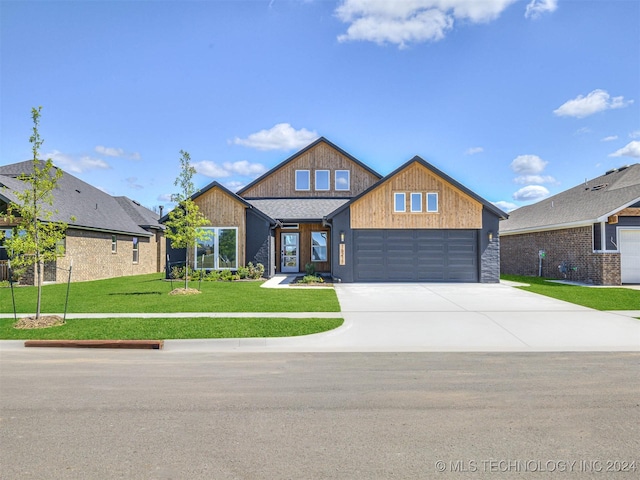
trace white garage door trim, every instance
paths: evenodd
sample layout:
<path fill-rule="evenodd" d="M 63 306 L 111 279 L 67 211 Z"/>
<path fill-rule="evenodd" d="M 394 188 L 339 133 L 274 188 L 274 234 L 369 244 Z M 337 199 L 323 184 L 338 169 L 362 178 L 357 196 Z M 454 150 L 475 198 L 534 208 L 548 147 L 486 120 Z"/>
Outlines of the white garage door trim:
<path fill-rule="evenodd" d="M 640 283 L 640 229 L 618 229 L 618 238 L 620 255 L 621 273 L 621 283 Z"/>

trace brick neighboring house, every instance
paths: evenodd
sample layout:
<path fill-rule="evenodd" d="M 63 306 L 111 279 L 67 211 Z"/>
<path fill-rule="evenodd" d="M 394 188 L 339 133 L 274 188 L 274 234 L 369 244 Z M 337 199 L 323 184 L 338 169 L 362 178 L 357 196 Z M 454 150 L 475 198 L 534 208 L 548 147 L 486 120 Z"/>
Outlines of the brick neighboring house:
<path fill-rule="evenodd" d="M 539 268 L 539 251 L 544 250 L 546 255 L 542 262 L 542 277 L 567 279 L 600 285 L 619 285 L 625 283 L 640 283 L 640 163 L 609 171 L 605 174 L 535 204 L 512 211 L 508 220 L 500 223 L 501 249 L 501 273 L 537 276 Z"/>
<path fill-rule="evenodd" d="M 249 262 L 265 264 L 265 277 L 280 273 L 302 274 L 310 264 L 317 272 L 329 274 L 343 282 L 380 281 L 396 281 L 473 282 L 490 283 L 499 281 L 499 255 L 498 222 L 508 215 L 419 157 L 415 157 L 384 177 L 325 138 L 319 138 L 234 194 L 214 180 L 191 197 L 210 221 L 214 235 L 191 252 L 196 269 L 235 269 Z M 184 260 L 186 251 L 170 250 L 171 263 Z"/>
<path fill-rule="evenodd" d="M 53 195 L 55 200 L 52 209 L 57 211 L 52 220 L 66 222 L 68 227 L 64 241 L 64 255 L 55 261 L 45 265 L 44 282 L 67 282 L 69 265 L 73 264 L 72 281 L 84 281 L 164 271 L 165 256 L 164 226 L 158 222 L 159 215 L 124 196 L 114 197 L 63 171 Z M 18 179 L 19 174 L 30 172 L 32 160 L 0 167 L 0 228 L 9 234 L 13 234 L 12 227 L 4 218 L 8 203 L 17 200 L 14 193 L 25 188 L 25 184 Z M 6 265 L 8 254 L 0 242 L 0 280 L 6 279 L 7 272 Z M 33 284 L 34 269 L 30 269 L 20 278 L 21 283 Z"/>

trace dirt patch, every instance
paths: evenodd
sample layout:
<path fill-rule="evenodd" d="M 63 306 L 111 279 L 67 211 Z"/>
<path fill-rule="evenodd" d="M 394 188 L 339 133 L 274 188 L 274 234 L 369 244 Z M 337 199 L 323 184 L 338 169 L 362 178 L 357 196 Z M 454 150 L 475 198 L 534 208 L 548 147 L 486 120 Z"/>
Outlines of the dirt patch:
<path fill-rule="evenodd" d="M 168 295 L 194 295 L 202 293 L 199 290 L 190 288 L 177 288 L 168 293 L 170 294 Z"/>
<path fill-rule="evenodd" d="M 19 329 L 34 329 L 54 327 L 63 325 L 66 323 L 62 317 L 51 315 L 47 316 L 40 316 L 39 318 L 33 317 L 25 317 L 20 319 L 14 324 L 14 328 Z"/>

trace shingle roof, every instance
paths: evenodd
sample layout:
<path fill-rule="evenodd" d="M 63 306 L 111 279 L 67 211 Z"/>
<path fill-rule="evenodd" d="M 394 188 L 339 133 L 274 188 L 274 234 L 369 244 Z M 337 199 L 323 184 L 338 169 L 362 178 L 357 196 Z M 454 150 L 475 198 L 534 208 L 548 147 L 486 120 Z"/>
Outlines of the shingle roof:
<path fill-rule="evenodd" d="M 247 202 L 273 219 L 284 221 L 309 221 L 313 220 L 318 221 L 350 200 L 346 198 L 336 199 L 331 199 L 265 199 L 247 200 Z"/>
<path fill-rule="evenodd" d="M 146 208 L 125 197 L 114 197 L 63 171 L 63 176 L 57 181 L 57 188 L 53 191 L 54 202 L 53 209 L 58 211 L 52 217 L 52 221 L 62 221 L 73 227 L 143 236 L 152 236 L 142 227 L 164 229 L 158 222 L 158 215 Z M 0 181 L 6 188 L 0 188 L 0 197 L 8 202 L 18 200 L 13 192 L 25 188 L 25 184 L 16 178 L 19 174 L 29 172 L 32 167 L 32 161 L 27 161 L 0 167 Z"/>
<path fill-rule="evenodd" d="M 640 201 L 640 163 L 609 171 L 608 173 L 534 204 L 517 209 L 511 212 L 508 220 L 501 222 L 500 227 L 500 234 L 516 233 L 534 230 L 542 230 L 582 225 L 606 221 L 607 217 L 619 211 Z"/>

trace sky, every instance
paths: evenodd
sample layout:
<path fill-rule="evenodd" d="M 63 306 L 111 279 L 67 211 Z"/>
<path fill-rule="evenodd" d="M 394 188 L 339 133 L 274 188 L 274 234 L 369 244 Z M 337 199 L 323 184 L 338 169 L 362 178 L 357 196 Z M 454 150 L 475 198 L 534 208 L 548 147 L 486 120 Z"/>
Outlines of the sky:
<path fill-rule="evenodd" d="M 200 189 L 215 180 L 236 191 L 322 135 L 384 176 L 417 155 L 506 211 L 541 200 L 621 166 L 640 162 L 640 2 L 636 0 L 381 0 L 127 1 L 0 1 L 0 166 L 31 159 L 31 108 L 41 106 L 42 157 L 52 159 L 55 165 L 114 196 L 125 195 L 150 208 L 171 208 L 170 195 L 180 190 L 173 184 L 180 171 L 180 150 L 187 151 L 196 170 L 195 186 Z"/>

